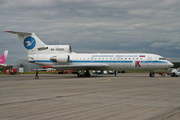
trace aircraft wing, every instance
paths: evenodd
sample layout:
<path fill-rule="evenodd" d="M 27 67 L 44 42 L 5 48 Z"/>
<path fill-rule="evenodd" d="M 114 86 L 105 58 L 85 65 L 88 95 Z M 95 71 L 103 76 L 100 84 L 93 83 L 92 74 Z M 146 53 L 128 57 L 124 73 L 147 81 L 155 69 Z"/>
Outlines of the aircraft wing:
<path fill-rule="evenodd" d="M 76 70 L 77 68 L 77 70 L 81 69 L 94 70 L 100 70 L 105 68 L 109 66 L 106 64 L 78 64 L 76 65 L 53 65 L 52 67 L 56 69 L 63 70 Z"/>

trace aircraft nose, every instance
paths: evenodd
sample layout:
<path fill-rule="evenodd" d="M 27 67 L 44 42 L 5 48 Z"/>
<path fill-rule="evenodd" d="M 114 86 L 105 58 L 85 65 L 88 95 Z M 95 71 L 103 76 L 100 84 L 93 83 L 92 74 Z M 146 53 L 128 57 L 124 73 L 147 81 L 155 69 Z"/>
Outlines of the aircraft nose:
<path fill-rule="evenodd" d="M 174 65 L 174 63 L 173 65 L 170 61 L 168 64 L 168 67 L 173 67 Z"/>

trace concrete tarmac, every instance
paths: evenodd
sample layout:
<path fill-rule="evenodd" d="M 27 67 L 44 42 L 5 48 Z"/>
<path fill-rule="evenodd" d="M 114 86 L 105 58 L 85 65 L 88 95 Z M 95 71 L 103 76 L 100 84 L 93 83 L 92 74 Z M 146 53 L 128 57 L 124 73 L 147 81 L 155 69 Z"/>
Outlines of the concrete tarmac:
<path fill-rule="evenodd" d="M 11 75 L 0 75 L 0 120 L 72 120 L 180 120 L 180 77 L 169 77 L 171 76 L 161 77 L 158 74 L 154 77 L 149 77 L 147 73 L 120 73 L 115 77 L 112 75 L 93 75 L 90 77 L 83 77 L 79 78 L 73 74 L 66 74 L 62 75 L 58 74 L 40 74 L 40 79 L 34 79 L 34 75 L 29 74 Z"/>

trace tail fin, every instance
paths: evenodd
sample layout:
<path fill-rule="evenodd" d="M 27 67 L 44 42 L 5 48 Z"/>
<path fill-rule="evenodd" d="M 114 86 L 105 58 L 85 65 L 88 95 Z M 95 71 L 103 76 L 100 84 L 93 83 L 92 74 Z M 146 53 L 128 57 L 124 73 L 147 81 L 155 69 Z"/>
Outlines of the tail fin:
<path fill-rule="evenodd" d="M 0 60 L 0 64 L 5 64 L 8 53 L 8 50 L 5 50 L 5 51 L 1 57 Z"/>
<path fill-rule="evenodd" d="M 28 55 L 29 54 L 35 54 L 40 52 L 40 49 L 46 48 L 46 44 L 43 43 L 35 34 L 36 33 L 27 33 L 23 32 L 9 31 L 4 31 L 10 33 L 17 34 L 19 39 L 24 47 Z"/>

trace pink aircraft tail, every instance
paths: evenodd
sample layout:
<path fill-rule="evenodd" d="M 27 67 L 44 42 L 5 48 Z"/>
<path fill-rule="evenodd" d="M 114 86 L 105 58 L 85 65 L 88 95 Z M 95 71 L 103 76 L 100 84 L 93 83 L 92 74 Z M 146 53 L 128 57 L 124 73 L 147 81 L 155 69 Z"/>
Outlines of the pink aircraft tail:
<path fill-rule="evenodd" d="M 0 60 L 0 64 L 5 64 L 8 53 L 8 50 L 5 50 L 5 51 L 1 57 Z"/>

